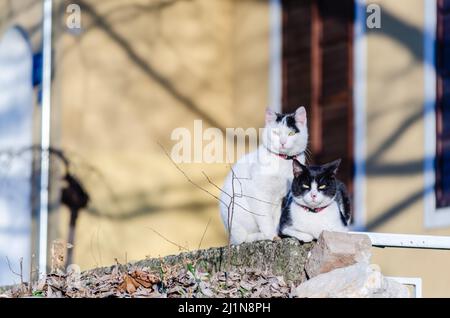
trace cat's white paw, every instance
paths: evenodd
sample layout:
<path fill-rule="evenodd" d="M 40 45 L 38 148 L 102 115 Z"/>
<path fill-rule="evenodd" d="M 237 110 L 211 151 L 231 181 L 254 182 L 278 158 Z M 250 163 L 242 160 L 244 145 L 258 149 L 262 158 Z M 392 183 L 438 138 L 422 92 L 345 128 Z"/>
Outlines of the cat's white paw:
<path fill-rule="evenodd" d="M 279 235 L 274 231 L 270 230 L 268 231 L 266 231 L 262 233 L 263 237 L 263 240 L 271 240 L 269 241 L 275 240 L 273 239 Z"/>
<path fill-rule="evenodd" d="M 292 236 L 293 237 L 297 238 L 300 241 L 304 243 L 306 243 L 310 242 L 314 240 L 314 238 L 313 236 L 309 234 L 296 231 L 295 231 Z"/>
<path fill-rule="evenodd" d="M 312 242 L 314 239 L 314 237 L 308 234 L 304 234 L 302 235 L 298 235 L 296 238 L 300 241 L 304 243 Z"/>
<path fill-rule="evenodd" d="M 302 242 L 306 243 L 310 242 L 314 240 L 314 238 L 312 235 L 298 231 L 293 229 L 288 228 L 283 230 L 283 234 L 288 236 L 293 237 L 297 239 Z"/>

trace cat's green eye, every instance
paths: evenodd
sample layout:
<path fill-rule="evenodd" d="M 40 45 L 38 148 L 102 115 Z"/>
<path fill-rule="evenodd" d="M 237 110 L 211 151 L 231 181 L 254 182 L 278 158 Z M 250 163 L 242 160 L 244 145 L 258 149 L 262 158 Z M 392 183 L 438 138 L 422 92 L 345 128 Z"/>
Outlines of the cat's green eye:
<path fill-rule="evenodd" d="M 289 134 L 289 136 L 294 136 L 296 133 L 293 131 L 292 130 Z"/>
<path fill-rule="evenodd" d="M 302 187 L 306 189 L 309 189 L 311 187 L 309 185 L 305 184 L 303 184 Z"/>
<path fill-rule="evenodd" d="M 319 186 L 319 189 L 322 190 L 326 188 L 326 185 L 323 185 Z"/>

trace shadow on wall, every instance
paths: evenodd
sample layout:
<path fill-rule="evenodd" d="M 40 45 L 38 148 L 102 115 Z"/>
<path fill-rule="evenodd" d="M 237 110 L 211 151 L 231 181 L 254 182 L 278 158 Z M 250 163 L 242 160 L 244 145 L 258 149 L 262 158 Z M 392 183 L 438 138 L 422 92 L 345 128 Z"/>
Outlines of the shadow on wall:
<path fill-rule="evenodd" d="M 378 177 L 388 176 L 397 177 L 416 176 L 424 173 L 424 162 L 431 158 L 425 158 L 409 161 L 390 163 L 382 159 L 388 152 L 394 148 L 397 144 L 410 130 L 410 129 L 427 115 L 422 108 L 406 117 L 393 133 L 386 137 L 384 142 L 368 156 L 366 163 L 368 176 L 374 176 Z M 415 65 L 424 63 L 423 43 L 424 33 L 420 28 L 405 21 L 394 15 L 386 8 L 382 8 L 382 25 L 381 29 L 367 29 L 368 34 L 372 34 L 388 38 L 404 47 L 413 58 L 412 62 L 387 80 L 384 85 L 387 92 L 391 83 L 397 81 L 402 81 Z M 424 195 L 435 189 L 425 189 L 422 186 L 407 197 L 399 198 L 398 203 L 390 207 L 374 219 L 368 221 L 365 230 L 372 231 L 384 225 L 401 214 L 406 212 L 414 204 L 423 199 Z M 410 106 L 416 104 L 422 105 L 426 102 L 422 100 L 413 99 L 403 101 L 400 107 L 406 111 Z M 384 111 L 377 113 L 373 113 L 368 119 L 369 123 L 374 122 L 383 116 L 388 114 Z M 400 110 L 398 107 L 392 111 Z"/>
<path fill-rule="evenodd" d="M 224 129 L 221 116 L 216 114 L 213 107 L 209 108 L 201 105 L 178 87 L 162 72 L 158 66 L 150 62 L 142 53 L 139 46 L 131 42 L 122 30 L 123 26 L 135 20 L 143 14 L 154 12 L 156 17 L 164 14 L 164 10 L 171 8 L 177 3 L 195 3 L 195 0 L 182 0 L 164 1 L 147 4 L 129 4 L 117 5 L 101 13 L 97 9 L 93 1 L 70 1 L 80 4 L 82 12 L 89 18 L 83 21 L 83 32 L 62 52 L 61 58 L 82 43 L 87 34 L 94 32 L 100 32 L 108 38 L 127 58 L 132 66 L 177 102 L 169 105 L 176 113 L 180 107 L 202 119 L 211 126 Z M 118 195 L 110 190 L 115 183 L 100 177 L 97 180 L 105 192 L 101 199 L 105 201 L 113 201 L 111 205 L 116 207 L 114 213 L 110 213 L 102 206 L 91 206 L 87 212 L 92 217 L 113 221 L 119 221 L 135 219 L 160 212 L 179 210 L 195 212 L 216 209 L 217 205 L 216 201 L 197 198 L 184 198 L 166 205 L 155 202 L 156 198 L 167 195 L 168 191 L 192 192 L 191 185 L 187 183 L 180 177 L 181 182 L 162 185 L 156 191 L 132 191 Z M 423 173 L 423 160 L 389 163 L 382 160 L 384 154 L 393 148 L 400 139 L 407 133 L 409 129 L 423 117 L 423 112 L 419 111 L 409 116 L 373 153 L 368 156 L 367 165 L 367 172 L 369 176 L 394 176 L 417 175 Z M 393 15 L 387 10 L 382 10 L 383 28 L 379 30 L 368 30 L 377 33 L 381 36 L 389 38 L 405 47 L 415 59 L 417 63 L 422 63 L 423 58 L 422 45 L 423 35 L 422 31 Z M 398 203 L 385 211 L 377 218 L 369 221 L 367 226 L 368 230 L 374 230 L 406 211 L 412 205 L 422 198 L 425 189 L 421 188 L 407 198 L 400 198 Z M 56 9 L 63 18 L 67 1 L 59 1 Z M 21 10 L 27 10 L 41 1 L 29 1 Z M 401 76 L 408 73 L 407 67 L 402 74 L 398 74 L 390 80 L 401 80 Z M 31 27 L 31 32 L 37 32 L 41 24 Z M 20 11 L 8 12 L 8 15 L 20 14 Z M 56 27 L 61 29 L 65 27 L 61 22 Z M 112 114 L 105 114 L 106 122 Z M 413 100 L 407 102 L 422 103 L 422 101 Z M 373 121 L 377 119 L 376 115 L 368 120 Z M 105 165 L 104 172 L 112 167 Z M 258 41 L 260 38 L 250 39 L 248 41 Z M 219 178 L 222 174 L 218 173 L 213 176 Z M 255 2 L 264 2 L 261 0 L 251 0 Z M 206 181 L 199 181 L 204 186 Z M 63 32 L 55 32 L 58 36 Z M 170 42 L 165 44 L 170 47 Z M 130 164 L 135 163 L 130 159 Z"/>
<path fill-rule="evenodd" d="M 127 18 L 128 21 L 133 20 L 137 15 L 154 11 L 160 11 L 171 6 L 180 1 L 193 1 L 191 0 L 176 0 L 146 5 L 132 5 L 118 6 L 104 15 L 100 15 L 91 4 L 81 0 L 77 1 L 81 8 L 82 12 L 89 15 L 92 19 L 92 23 L 82 34 L 87 34 L 91 28 L 99 28 L 126 53 L 130 60 L 137 67 L 159 85 L 176 100 L 182 105 L 198 116 L 213 127 L 224 129 L 220 121 L 200 108 L 191 98 L 181 92 L 173 85 L 171 81 L 162 74 L 152 65 L 138 54 L 126 38 L 118 33 L 114 28 L 111 22 L 109 22 L 108 16 L 125 9 L 130 12 Z M 121 20 L 120 23 L 125 23 L 127 20 Z"/>
<path fill-rule="evenodd" d="M 100 15 L 90 3 L 80 0 L 78 2 L 81 6 L 83 12 L 88 14 L 93 19 L 83 32 L 84 36 L 93 29 L 100 28 L 129 58 L 133 63 L 137 67 L 183 105 L 183 106 L 215 127 L 222 127 L 218 119 L 205 111 L 191 99 L 178 90 L 170 81 L 145 59 L 141 57 L 134 47 L 114 28 L 113 23 L 125 23 L 134 19 L 140 15 L 152 11 L 161 11 L 179 2 L 194 2 L 194 0 L 177 0 L 145 5 L 128 5 L 118 6 Z M 419 111 L 405 119 L 392 135 L 370 155 L 367 161 L 367 174 L 374 176 L 402 176 L 423 173 L 423 160 L 410 161 L 406 162 L 386 163 L 380 161 L 383 155 L 395 146 L 397 141 L 418 121 L 423 118 L 424 113 Z M 368 33 L 375 33 L 381 36 L 390 38 L 405 47 L 415 59 L 417 63 L 423 63 L 423 31 L 383 9 L 382 14 L 383 29 L 368 29 Z M 374 230 L 404 212 L 412 205 L 422 198 L 425 190 L 421 188 L 409 197 L 401 199 L 398 203 L 382 213 L 375 220 L 370 220 L 367 226 L 367 230 Z M 147 213 L 169 209 L 161 206 L 150 204 L 151 200 L 138 208 L 116 215 L 105 214 L 94 208 L 90 208 L 89 212 L 96 216 L 112 219 L 123 219 L 141 216 Z M 178 205 L 173 207 L 185 207 L 191 209 L 209 206 L 214 203 L 201 203 L 197 202 Z M 401 72 L 395 75 L 391 80 L 398 80 L 410 70 L 406 68 Z M 142 194 L 131 194 L 129 198 L 137 197 L 142 198 L 146 196 Z M 119 18 L 114 19 L 114 15 L 119 11 L 123 11 Z M 118 200 L 129 200 L 122 197 Z M 373 117 L 369 121 L 377 119 Z M 423 102 L 418 100 L 412 102 Z"/>
<path fill-rule="evenodd" d="M 83 38 L 92 32 L 100 32 L 108 38 L 120 51 L 126 55 L 131 64 L 166 93 L 178 102 L 167 106 L 173 108 L 182 107 L 211 126 L 224 130 L 221 115 L 210 111 L 212 107 L 207 110 L 201 106 L 197 102 L 174 85 L 172 79 L 168 78 L 160 71 L 158 66 L 153 64 L 139 52 L 137 43 L 132 43 L 130 39 L 117 29 L 118 25 L 123 26 L 150 12 L 154 13 L 158 16 L 163 14 L 165 10 L 169 9 L 179 3 L 194 3 L 200 1 L 190 0 L 182 0 L 164 1 L 147 4 L 135 4 L 117 5 L 100 13 L 93 2 L 80 0 L 75 2 L 80 5 L 82 13 L 89 18 L 84 19 L 83 30 L 74 43 L 66 47 L 62 56 L 67 54 L 83 41 Z M 125 208 L 115 215 L 101 212 L 98 208 L 90 207 L 89 212 L 93 215 L 113 220 L 132 218 L 159 211 L 163 211 L 185 207 L 190 210 L 212 206 L 214 203 L 191 202 L 183 203 L 167 207 L 152 203 L 152 195 L 150 191 L 145 193 L 133 193 L 121 196 L 111 195 L 114 201 L 120 205 L 126 206 L 129 201 L 137 200 L 143 203 L 138 207 L 131 209 Z M 65 11 L 65 3 L 61 3 L 57 10 L 62 16 Z M 267 2 L 262 0 L 248 0 L 248 2 Z M 173 185 L 171 190 L 176 190 L 177 185 Z M 62 23 L 58 28 L 64 28 Z M 188 189 L 188 184 L 184 189 Z"/>

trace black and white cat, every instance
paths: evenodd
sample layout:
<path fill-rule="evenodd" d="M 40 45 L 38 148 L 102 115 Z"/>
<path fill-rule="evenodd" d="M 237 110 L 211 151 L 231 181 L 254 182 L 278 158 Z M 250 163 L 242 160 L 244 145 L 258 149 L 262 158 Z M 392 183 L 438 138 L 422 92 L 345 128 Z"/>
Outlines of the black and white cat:
<path fill-rule="evenodd" d="M 230 234 L 231 244 L 238 244 L 260 240 L 271 240 L 278 236 L 278 230 L 281 213 L 281 203 L 288 190 L 293 179 L 292 160 L 296 159 L 305 164 L 305 150 L 307 146 L 308 136 L 306 111 L 304 107 L 299 107 L 294 114 L 279 114 L 270 110 L 266 110 L 266 124 L 262 134 L 262 143 L 257 150 L 241 158 L 234 166 L 225 181 L 222 191 L 220 208 L 221 216 L 227 230 Z M 230 204 L 233 192 L 235 196 L 234 204 Z M 234 214 L 231 221 L 230 214 Z M 229 228 L 231 224 L 231 232 Z"/>
<path fill-rule="evenodd" d="M 285 236 L 294 237 L 303 242 L 309 242 L 319 237 L 323 230 L 343 232 L 348 231 L 348 227 L 351 217 L 351 206 L 349 197 L 344 184 L 335 177 L 341 160 L 337 160 L 333 162 L 319 166 L 310 166 L 308 167 L 293 159 L 293 167 L 294 179 L 292 185 L 291 190 L 283 200 L 281 217 L 279 230 L 280 236 Z"/>

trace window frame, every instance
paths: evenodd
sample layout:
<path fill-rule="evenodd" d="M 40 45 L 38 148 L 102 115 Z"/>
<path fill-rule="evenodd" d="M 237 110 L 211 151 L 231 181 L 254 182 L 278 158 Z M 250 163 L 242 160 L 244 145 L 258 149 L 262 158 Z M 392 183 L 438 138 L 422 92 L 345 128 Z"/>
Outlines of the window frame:
<path fill-rule="evenodd" d="M 424 161 L 424 220 L 425 228 L 441 228 L 450 226 L 450 207 L 441 208 L 437 208 L 436 187 L 437 173 L 436 169 L 437 149 L 437 137 L 438 89 L 437 58 L 436 58 L 438 39 L 437 35 L 438 17 L 438 0 L 430 0 L 424 2 L 424 57 L 424 151 L 425 156 Z"/>

